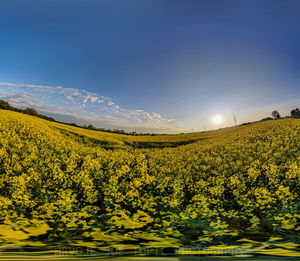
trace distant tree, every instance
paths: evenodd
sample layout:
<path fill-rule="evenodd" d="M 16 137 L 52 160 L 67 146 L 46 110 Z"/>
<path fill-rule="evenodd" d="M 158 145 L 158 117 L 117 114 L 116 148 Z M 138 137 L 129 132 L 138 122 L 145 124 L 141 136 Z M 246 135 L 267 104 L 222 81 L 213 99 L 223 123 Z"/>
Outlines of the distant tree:
<path fill-rule="evenodd" d="M 0 109 L 12 110 L 13 108 L 9 103 L 3 100 L 0 100 Z"/>
<path fill-rule="evenodd" d="M 281 117 L 278 111 L 276 110 L 274 110 L 271 114 L 274 119 L 280 119 Z"/>
<path fill-rule="evenodd" d="M 39 117 L 46 120 L 51 121 L 55 121 L 54 118 L 43 115 L 38 114 L 40 115 L 37 117 Z"/>
<path fill-rule="evenodd" d="M 291 117 L 295 117 L 300 116 L 300 111 L 297 107 L 295 110 L 294 108 L 291 112 Z"/>
<path fill-rule="evenodd" d="M 252 124 L 252 122 L 244 122 L 246 123 L 242 123 L 241 126 Z"/>
<path fill-rule="evenodd" d="M 23 113 L 26 114 L 34 116 L 39 116 L 39 115 L 35 109 L 31 108 L 27 108 L 23 110 Z"/>
<path fill-rule="evenodd" d="M 261 121 L 265 121 L 272 120 L 274 119 L 272 117 L 269 117 L 261 119 Z"/>
<path fill-rule="evenodd" d="M 89 129 L 94 130 L 96 128 L 91 124 L 90 124 L 86 127 Z"/>

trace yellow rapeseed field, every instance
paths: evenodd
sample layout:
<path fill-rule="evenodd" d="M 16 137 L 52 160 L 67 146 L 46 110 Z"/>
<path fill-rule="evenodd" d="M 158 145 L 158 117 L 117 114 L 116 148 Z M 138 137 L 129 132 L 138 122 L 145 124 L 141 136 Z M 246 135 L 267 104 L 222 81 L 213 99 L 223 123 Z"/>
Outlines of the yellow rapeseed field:
<path fill-rule="evenodd" d="M 261 254 L 296 256 L 295 248 L 299 247 L 300 217 L 299 183 L 300 175 L 300 119 L 273 120 L 244 126 L 205 133 L 163 136 L 133 136 L 88 130 L 45 120 L 10 111 L 0 110 L 0 244 L 2 248 L 39 249 L 47 250 L 51 246 L 77 246 L 91 248 L 97 251 L 105 251 L 110 248 L 127 251 L 139 248 L 174 248 L 182 254 L 189 247 L 204 247 L 215 249 L 236 246 Z"/>

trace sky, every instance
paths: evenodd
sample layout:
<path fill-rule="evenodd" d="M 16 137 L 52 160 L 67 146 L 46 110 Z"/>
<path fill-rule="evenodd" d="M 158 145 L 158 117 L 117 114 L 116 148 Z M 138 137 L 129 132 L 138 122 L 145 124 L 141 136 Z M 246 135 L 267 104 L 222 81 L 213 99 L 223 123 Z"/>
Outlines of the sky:
<path fill-rule="evenodd" d="M 61 0 L 1 0 L 0 5 L 0 97 L 18 107 L 32 107 L 43 113 L 67 122 L 90 123 L 97 127 L 156 132 L 178 133 L 233 126 L 235 114 L 238 123 L 269 117 L 272 110 L 277 109 L 283 115 L 288 115 L 291 109 L 300 105 L 300 1 L 233 0 L 194 0 Z M 221 121 L 214 121 L 216 114 Z"/>

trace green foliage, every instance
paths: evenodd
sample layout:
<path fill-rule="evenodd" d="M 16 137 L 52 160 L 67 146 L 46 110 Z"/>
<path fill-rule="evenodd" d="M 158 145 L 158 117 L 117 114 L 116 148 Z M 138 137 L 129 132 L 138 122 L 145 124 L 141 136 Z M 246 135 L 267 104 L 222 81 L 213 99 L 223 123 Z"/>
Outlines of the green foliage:
<path fill-rule="evenodd" d="M 274 119 L 280 119 L 281 117 L 278 111 L 275 110 L 275 112 L 274 110 L 271 114 Z"/>
<path fill-rule="evenodd" d="M 300 117 L 300 111 L 297 107 L 295 110 L 294 108 L 291 112 L 291 117 Z"/>

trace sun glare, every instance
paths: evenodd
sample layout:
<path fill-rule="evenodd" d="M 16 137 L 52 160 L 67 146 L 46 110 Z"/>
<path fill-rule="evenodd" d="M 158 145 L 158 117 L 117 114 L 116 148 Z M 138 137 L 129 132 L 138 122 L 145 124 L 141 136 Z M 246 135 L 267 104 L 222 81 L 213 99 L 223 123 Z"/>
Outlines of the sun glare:
<path fill-rule="evenodd" d="M 222 121 L 223 120 L 221 116 L 219 115 L 215 115 L 212 119 L 213 123 L 216 125 L 220 124 Z"/>

